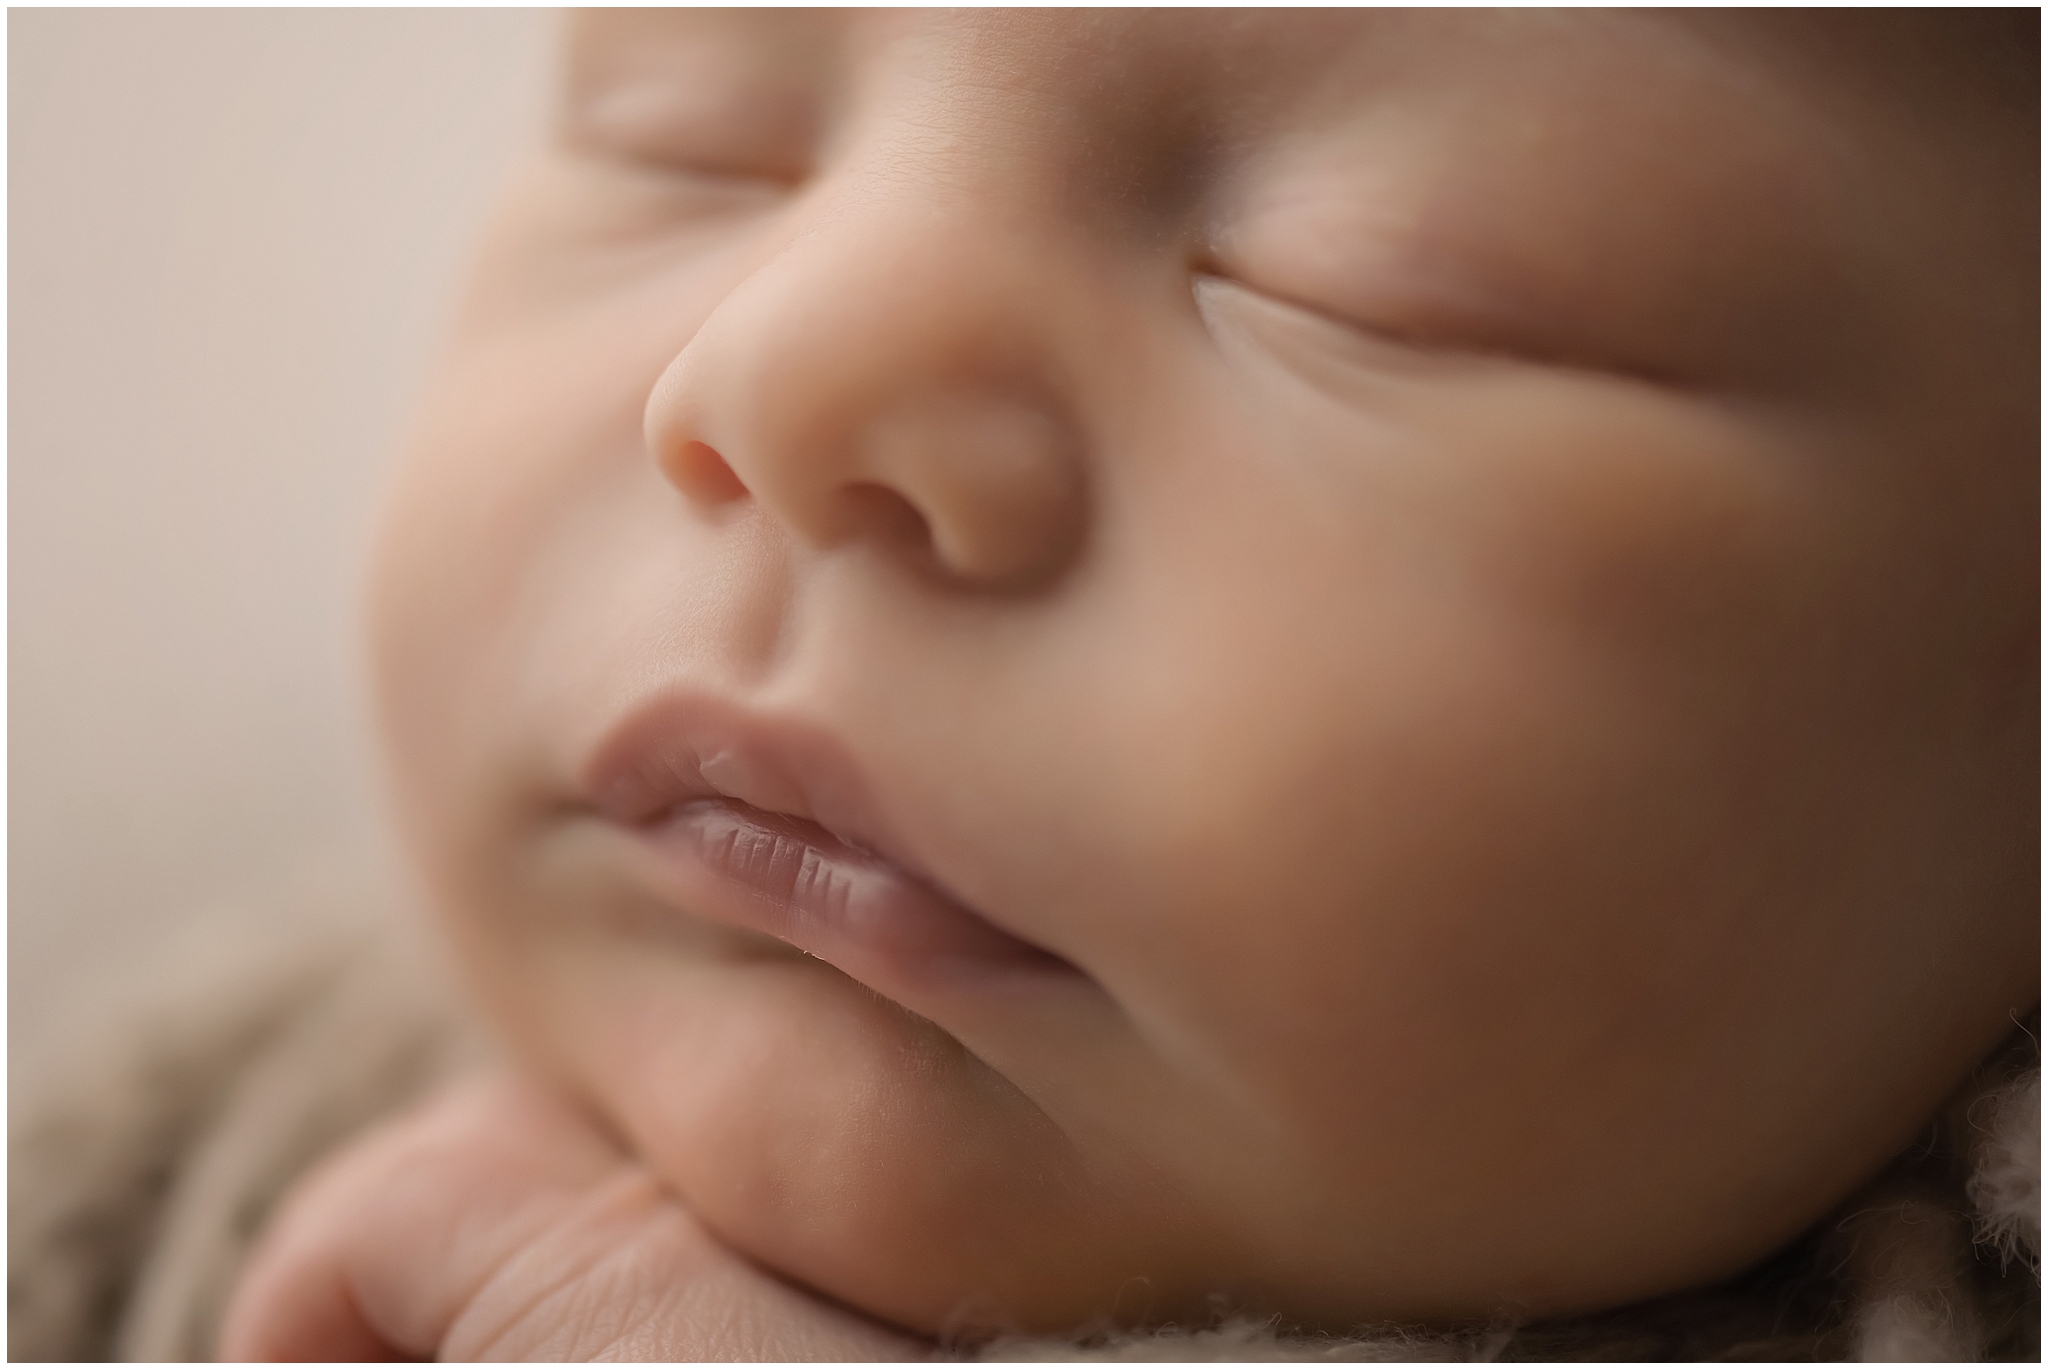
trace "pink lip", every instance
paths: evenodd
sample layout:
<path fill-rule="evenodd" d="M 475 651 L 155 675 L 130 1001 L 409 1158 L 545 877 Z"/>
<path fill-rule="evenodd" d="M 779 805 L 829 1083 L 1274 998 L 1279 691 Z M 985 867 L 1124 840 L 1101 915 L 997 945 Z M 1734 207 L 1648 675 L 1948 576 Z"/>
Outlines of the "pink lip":
<path fill-rule="evenodd" d="M 890 997 L 955 986 L 995 973 L 1073 971 L 1063 960 L 1008 933 L 946 895 L 898 854 L 862 776 L 834 737 L 797 721 L 746 714 L 702 697 L 675 697 L 635 712 L 607 737 L 583 772 L 580 788 L 589 805 L 636 840 L 658 893 L 688 913 L 771 936 L 816 956 Z"/>

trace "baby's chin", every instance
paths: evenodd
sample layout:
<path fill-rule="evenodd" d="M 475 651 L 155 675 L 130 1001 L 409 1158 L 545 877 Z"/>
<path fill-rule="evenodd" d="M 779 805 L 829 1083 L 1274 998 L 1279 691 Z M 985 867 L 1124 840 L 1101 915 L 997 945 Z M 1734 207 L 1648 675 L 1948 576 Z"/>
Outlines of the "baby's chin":
<path fill-rule="evenodd" d="M 1004 1331 L 1059 1333 L 1086 1326 L 1185 1315 L 1190 1304 L 1173 1286 L 1198 1282 L 1185 1256 L 1211 1243 L 1099 1157 L 1086 1155 L 1022 1094 L 945 1033 L 812 960 L 766 959 L 748 965 L 694 968 L 641 996 L 626 986 L 588 1014 L 568 1064 L 632 1147 L 680 1193 L 705 1227 L 744 1256 L 795 1283 L 885 1322 L 929 1336 L 968 1341 Z"/>

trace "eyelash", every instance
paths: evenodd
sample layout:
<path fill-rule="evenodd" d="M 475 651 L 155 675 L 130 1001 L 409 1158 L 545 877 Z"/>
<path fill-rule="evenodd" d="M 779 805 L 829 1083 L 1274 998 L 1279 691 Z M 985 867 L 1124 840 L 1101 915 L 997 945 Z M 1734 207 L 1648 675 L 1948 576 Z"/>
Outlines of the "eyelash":
<path fill-rule="evenodd" d="M 710 158 L 694 157 L 653 146 L 646 141 L 595 134 L 564 125 L 558 132 L 558 143 L 573 156 L 620 166 L 641 172 L 714 184 L 770 184 L 792 189 L 809 176 L 808 169 L 798 170 L 785 167 L 746 168 L 738 165 L 722 165 Z"/>
<path fill-rule="evenodd" d="M 1629 358 L 1525 342 L 1495 341 L 1481 322 L 1460 327 L 1449 324 L 1427 331 L 1389 322 L 1369 322 L 1271 292 L 1227 272 L 1197 273 L 1192 284 L 1198 299 L 1207 280 L 1250 297 L 1269 310 L 1283 312 L 1294 336 L 1275 339 L 1269 334 L 1260 344 L 1267 349 L 1294 354 L 1294 365 L 1331 377 L 1330 366 L 1361 378 L 1368 376 L 1448 377 L 1507 367 L 1530 368 L 1592 380 L 1650 387 L 1666 392 L 1697 393 L 1704 388 L 1699 380 Z"/>

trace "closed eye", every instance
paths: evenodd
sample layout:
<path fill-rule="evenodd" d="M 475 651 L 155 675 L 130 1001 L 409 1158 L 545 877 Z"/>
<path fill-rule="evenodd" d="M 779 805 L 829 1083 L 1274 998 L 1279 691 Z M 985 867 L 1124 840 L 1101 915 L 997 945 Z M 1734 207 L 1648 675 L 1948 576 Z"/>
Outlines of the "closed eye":
<path fill-rule="evenodd" d="M 799 112 L 771 109 L 773 99 L 724 97 L 659 78 L 624 83 L 580 96 L 565 109 L 561 128 L 562 142 L 573 151 L 654 172 L 717 181 L 765 182 L 791 188 L 809 175 L 809 137 Z"/>
<path fill-rule="evenodd" d="M 1639 364 L 1597 357 L 1559 342 L 1547 342 L 1529 330 L 1492 326 L 1478 319 L 1424 321 L 1390 310 L 1386 319 L 1369 320 L 1290 298 L 1218 272 L 1197 270 L 1191 283 L 1197 307 L 1210 328 L 1247 328 L 1292 365 L 1328 380 L 1347 370 L 1412 377 L 1466 374 L 1512 366 L 1586 373 L 1664 387 L 1691 388 L 1688 382 L 1675 374 Z"/>

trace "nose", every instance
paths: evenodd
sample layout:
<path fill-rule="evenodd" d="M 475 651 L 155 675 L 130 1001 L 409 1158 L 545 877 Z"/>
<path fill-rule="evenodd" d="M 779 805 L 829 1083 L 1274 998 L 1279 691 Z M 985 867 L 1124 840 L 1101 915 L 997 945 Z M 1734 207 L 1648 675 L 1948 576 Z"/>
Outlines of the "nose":
<path fill-rule="evenodd" d="M 756 498 L 797 538 L 819 548 L 861 547 L 886 552 L 960 587 L 1011 591 L 1045 585 L 1074 560 L 1087 523 L 1087 457 L 1074 404 L 1071 303 L 1051 246 L 1025 240 L 992 204 L 942 214 L 906 189 L 903 200 L 821 212 L 727 294 L 658 381 L 646 410 L 646 441 L 667 478 L 692 502 L 706 508 Z"/>

